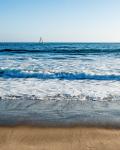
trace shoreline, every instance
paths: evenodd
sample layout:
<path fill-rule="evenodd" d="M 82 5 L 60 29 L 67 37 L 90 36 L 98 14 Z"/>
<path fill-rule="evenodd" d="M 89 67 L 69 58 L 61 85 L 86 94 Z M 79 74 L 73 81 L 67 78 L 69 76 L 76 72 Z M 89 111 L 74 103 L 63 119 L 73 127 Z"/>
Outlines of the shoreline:
<path fill-rule="evenodd" d="M 120 125 L 117 125 L 113 124 L 115 125 L 105 124 L 69 124 L 71 125 L 67 124 L 66 125 L 64 124 L 30 124 L 26 123 L 28 124 L 9 124 L 11 125 L 6 124 L 2 124 L 2 126 L 0 123 L 0 128 L 23 128 L 21 127 L 26 128 L 31 128 L 35 129 L 33 128 L 50 129 L 48 128 L 57 129 L 66 129 L 70 128 L 68 129 L 84 128 L 90 129 L 93 128 L 103 129 L 110 130 L 120 130 Z"/>
<path fill-rule="evenodd" d="M 119 139 L 120 141 L 120 129 L 113 129 L 107 128 L 109 129 L 94 127 L 86 127 L 82 126 L 76 127 L 46 127 L 26 126 L 5 126 L 7 127 L 0 126 L 0 149 L 3 150 L 8 150 L 6 149 L 13 150 L 22 150 L 20 149 L 26 150 L 30 149 L 31 150 L 67 150 L 65 149 L 74 150 L 100 150 L 102 149 L 107 150 L 111 150 L 116 149 L 114 150 L 119 150 L 120 144 Z"/>

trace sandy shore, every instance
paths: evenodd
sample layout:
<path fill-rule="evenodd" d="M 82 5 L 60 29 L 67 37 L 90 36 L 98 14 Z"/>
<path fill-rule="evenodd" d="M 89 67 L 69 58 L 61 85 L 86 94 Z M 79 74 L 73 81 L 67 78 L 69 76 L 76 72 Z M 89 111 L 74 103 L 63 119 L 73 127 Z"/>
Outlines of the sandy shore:
<path fill-rule="evenodd" d="M 120 130 L 116 129 L 117 130 L 113 129 L 91 128 L 84 127 L 64 128 L 49 128 L 29 127 L 0 127 L 0 150 L 103 150 L 119 150 L 120 148 Z"/>

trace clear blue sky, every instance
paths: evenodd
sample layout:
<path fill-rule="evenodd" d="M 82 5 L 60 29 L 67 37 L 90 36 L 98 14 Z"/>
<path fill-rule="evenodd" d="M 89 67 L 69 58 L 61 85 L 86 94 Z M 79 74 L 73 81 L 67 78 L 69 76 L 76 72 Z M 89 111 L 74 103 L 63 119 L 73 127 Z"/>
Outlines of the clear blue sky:
<path fill-rule="evenodd" d="M 65 42 L 63 41 L 84 42 L 95 42 L 93 41 L 100 42 L 120 42 L 120 0 L 0 0 L 0 41 L 38 41 L 41 35 L 45 41 L 59 41 Z"/>

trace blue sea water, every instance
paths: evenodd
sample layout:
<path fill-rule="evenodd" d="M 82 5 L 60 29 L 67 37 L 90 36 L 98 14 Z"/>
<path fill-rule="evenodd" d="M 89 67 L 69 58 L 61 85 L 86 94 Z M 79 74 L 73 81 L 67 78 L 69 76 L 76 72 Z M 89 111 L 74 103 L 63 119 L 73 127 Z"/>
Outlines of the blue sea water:
<path fill-rule="evenodd" d="M 111 124 L 120 125 L 120 43 L 46 43 L 42 44 L 38 43 L 0 43 L 0 124 L 11 124 L 30 123 L 34 124 L 38 123 L 43 124 L 68 124 L 66 125 L 75 124 Z"/>

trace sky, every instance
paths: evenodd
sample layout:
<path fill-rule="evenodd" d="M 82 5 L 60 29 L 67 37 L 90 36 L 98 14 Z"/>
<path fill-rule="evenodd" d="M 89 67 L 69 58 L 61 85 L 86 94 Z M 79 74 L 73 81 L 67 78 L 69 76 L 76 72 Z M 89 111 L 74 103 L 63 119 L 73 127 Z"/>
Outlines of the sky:
<path fill-rule="evenodd" d="M 44 41 L 49 42 L 120 42 L 120 0 L 0 0 L 0 42 L 38 42 L 40 37 L 42 37 Z"/>

